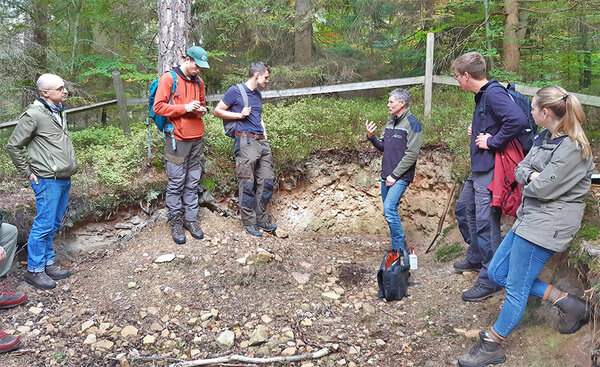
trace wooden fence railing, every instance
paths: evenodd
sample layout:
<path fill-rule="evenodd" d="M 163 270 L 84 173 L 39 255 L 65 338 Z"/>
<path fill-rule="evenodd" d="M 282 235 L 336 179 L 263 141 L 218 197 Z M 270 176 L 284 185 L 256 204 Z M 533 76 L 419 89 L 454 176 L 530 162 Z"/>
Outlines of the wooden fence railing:
<path fill-rule="evenodd" d="M 352 83 L 281 90 L 269 90 L 262 93 L 263 99 L 271 99 L 344 92 L 424 84 L 425 91 L 424 100 L 425 107 L 424 114 L 425 119 L 429 119 L 431 115 L 432 97 L 432 87 L 433 83 L 458 86 L 458 82 L 452 77 L 433 75 L 434 45 L 434 34 L 430 32 L 427 36 L 425 76 Z M 115 70 L 112 77 L 117 99 L 69 109 L 64 112 L 68 114 L 104 107 L 118 103 L 120 116 L 125 135 L 129 135 L 129 126 L 128 115 L 126 110 L 127 106 L 133 106 L 146 105 L 148 102 L 147 98 L 125 99 L 119 72 Z M 577 93 L 573 93 L 582 104 L 591 106 L 600 107 L 600 97 Z M 531 96 L 535 95 L 539 88 L 524 85 L 516 84 L 516 90 L 526 95 Z M 225 94 L 212 94 L 205 97 L 207 102 L 219 102 Z M 0 129 L 16 126 L 18 119 L 0 124 Z"/>

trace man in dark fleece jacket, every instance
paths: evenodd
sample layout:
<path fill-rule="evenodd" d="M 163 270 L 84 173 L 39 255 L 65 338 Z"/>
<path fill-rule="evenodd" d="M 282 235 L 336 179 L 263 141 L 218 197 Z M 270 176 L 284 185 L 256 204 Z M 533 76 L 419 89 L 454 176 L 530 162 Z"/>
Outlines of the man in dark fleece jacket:
<path fill-rule="evenodd" d="M 390 115 L 380 139 L 377 139 L 373 134 L 377 126 L 371 121 L 366 122 L 367 139 L 379 150 L 383 152 L 381 176 L 381 192 L 384 208 L 384 215 L 390 229 L 391 241 L 391 248 L 397 250 L 402 250 L 404 254 L 404 264 L 409 265 L 409 255 L 405 245 L 406 241 L 398 211 L 399 202 L 405 191 L 414 178 L 416 162 L 422 143 L 422 127 L 420 122 L 408 109 L 410 95 L 406 90 L 398 88 L 390 93 L 388 103 L 388 108 Z"/>
<path fill-rule="evenodd" d="M 468 133 L 471 137 L 470 148 L 471 173 L 466 181 L 456 205 L 455 212 L 463 238 L 469 244 L 466 259 L 455 263 L 454 267 L 458 272 L 471 271 L 479 271 L 479 277 L 474 286 L 462 293 L 463 301 L 480 302 L 502 289 L 488 278 L 487 270 L 489 263 L 502 240 L 500 227 L 501 207 L 491 207 L 492 194 L 488 187 L 493 178 L 496 152 L 501 151 L 529 125 L 521 109 L 517 106 L 503 86 L 493 79 L 488 81 L 486 77 L 486 64 L 482 55 L 476 52 L 469 52 L 457 58 L 451 66 L 455 78 L 463 90 L 475 93 L 476 106 Z"/>

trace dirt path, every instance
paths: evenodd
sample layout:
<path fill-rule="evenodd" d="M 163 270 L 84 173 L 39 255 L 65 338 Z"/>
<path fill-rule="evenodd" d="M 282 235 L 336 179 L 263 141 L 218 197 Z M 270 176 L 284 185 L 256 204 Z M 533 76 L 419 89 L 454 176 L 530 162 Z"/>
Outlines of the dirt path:
<path fill-rule="evenodd" d="M 428 242 L 415 243 L 419 257 L 419 269 L 412 273 L 411 281 L 419 283 L 409 289 L 410 296 L 400 301 L 387 303 L 378 300 L 375 274 L 382 257 L 389 245 L 385 235 L 316 237 L 296 235 L 284 239 L 268 236 L 259 240 L 242 233 L 238 221 L 203 210 L 202 214 L 206 240 L 189 239 L 186 245 L 173 244 L 166 224 L 148 227 L 122 247 L 74 253 L 62 264 L 73 269 L 73 275 L 52 291 L 38 291 L 21 282 L 23 269 L 9 279 L 9 287 L 27 290 L 29 302 L 24 306 L 2 312 L 1 328 L 23 338 L 22 351 L 0 356 L 0 366 L 22 367 L 41 366 L 118 366 L 116 358 L 125 355 L 130 366 L 162 366 L 171 364 L 172 360 L 141 360 L 137 357 L 155 357 L 187 360 L 237 354 L 252 356 L 270 356 L 307 353 L 325 347 L 333 352 L 322 359 L 304 362 L 304 367 L 313 366 L 438 366 L 455 365 L 455 358 L 475 343 L 461 332 L 487 327 L 495 320 L 504 295 L 476 304 L 461 302 L 460 293 L 474 282 L 475 274 L 460 275 L 453 272 L 451 264 L 434 261 L 434 253 L 423 254 Z M 507 366 L 589 366 L 590 327 L 570 336 L 561 336 L 552 326 L 554 312 L 550 307 L 528 307 L 524 321 L 507 342 Z M 221 349 L 215 340 L 226 330 L 234 331 L 235 340 L 231 349 Z M 175 254 L 174 261 L 157 264 L 154 260 L 163 254 Z M 453 229 L 442 241 L 450 243 L 458 238 Z"/>

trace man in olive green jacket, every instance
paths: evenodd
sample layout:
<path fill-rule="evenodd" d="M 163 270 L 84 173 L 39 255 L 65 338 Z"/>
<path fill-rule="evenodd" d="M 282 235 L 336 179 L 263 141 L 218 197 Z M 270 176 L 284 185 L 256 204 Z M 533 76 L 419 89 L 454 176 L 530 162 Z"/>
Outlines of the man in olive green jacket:
<path fill-rule="evenodd" d="M 78 167 L 72 143 L 68 133 L 64 102 L 68 94 L 64 82 L 59 76 L 52 74 L 42 74 L 36 83 L 41 97 L 28 107 L 21 117 L 6 146 L 15 166 L 22 175 L 28 178 L 35 194 L 37 211 L 27 243 L 28 255 L 28 267 L 25 281 L 41 289 L 51 289 L 56 287 L 55 280 L 67 278 L 71 273 L 55 265 L 55 254 L 52 246 L 55 234 L 61 224 L 68 203 L 71 181 L 70 177 L 77 172 Z"/>

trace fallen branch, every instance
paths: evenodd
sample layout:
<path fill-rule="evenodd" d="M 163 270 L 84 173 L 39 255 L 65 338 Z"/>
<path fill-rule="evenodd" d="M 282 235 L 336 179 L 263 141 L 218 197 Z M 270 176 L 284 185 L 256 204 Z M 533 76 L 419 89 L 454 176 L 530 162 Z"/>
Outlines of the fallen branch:
<path fill-rule="evenodd" d="M 266 358 L 256 358 L 239 355 L 232 355 L 223 357 L 178 363 L 170 365 L 173 367 L 186 367 L 203 366 L 233 362 L 239 362 L 259 364 L 264 364 L 280 362 L 292 362 L 320 358 L 329 354 L 329 350 L 326 347 L 316 352 L 292 356 L 281 356 Z"/>
<path fill-rule="evenodd" d="M 141 356 L 137 357 L 131 356 L 125 356 L 120 358 L 110 357 L 106 359 L 120 362 L 121 360 L 132 361 L 146 362 L 157 361 L 178 362 L 183 362 L 183 360 L 181 359 L 169 357 L 152 356 L 146 357 Z"/>

